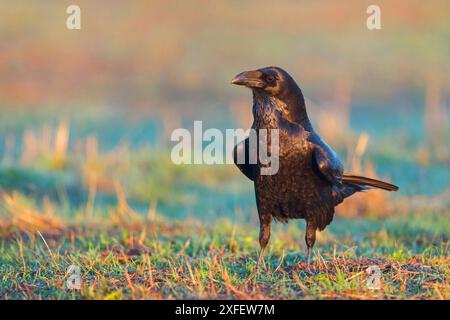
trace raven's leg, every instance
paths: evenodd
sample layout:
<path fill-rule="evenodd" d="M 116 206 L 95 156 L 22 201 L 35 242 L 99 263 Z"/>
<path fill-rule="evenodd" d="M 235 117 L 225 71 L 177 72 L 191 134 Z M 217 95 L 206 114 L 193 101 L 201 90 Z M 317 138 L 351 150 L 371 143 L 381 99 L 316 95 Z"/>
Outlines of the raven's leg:
<path fill-rule="evenodd" d="M 315 223 L 311 221 L 307 221 L 306 225 L 305 242 L 306 240 L 307 250 L 307 264 L 309 268 L 311 257 L 312 249 L 314 245 L 316 238 L 316 227 Z"/>
<path fill-rule="evenodd" d="M 260 220 L 260 231 L 259 236 L 260 250 L 256 269 L 256 273 L 258 271 L 261 261 L 262 261 L 264 265 L 265 267 L 264 257 L 263 257 L 265 249 L 266 248 L 270 238 L 271 233 L 271 229 L 272 215 L 270 214 L 262 214 L 259 216 Z"/>

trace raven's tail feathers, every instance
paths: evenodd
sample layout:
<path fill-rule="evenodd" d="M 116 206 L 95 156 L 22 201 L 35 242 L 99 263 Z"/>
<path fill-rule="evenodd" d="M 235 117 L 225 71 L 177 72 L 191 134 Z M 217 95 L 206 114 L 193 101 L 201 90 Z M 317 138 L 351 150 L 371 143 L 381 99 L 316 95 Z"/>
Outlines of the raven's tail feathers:
<path fill-rule="evenodd" d="M 348 183 L 363 186 L 368 186 L 377 188 L 389 191 L 396 191 L 400 188 L 399 187 L 389 183 L 382 181 L 370 178 L 352 174 L 348 173 L 344 173 L 342 177 L 344 183 Z"/>

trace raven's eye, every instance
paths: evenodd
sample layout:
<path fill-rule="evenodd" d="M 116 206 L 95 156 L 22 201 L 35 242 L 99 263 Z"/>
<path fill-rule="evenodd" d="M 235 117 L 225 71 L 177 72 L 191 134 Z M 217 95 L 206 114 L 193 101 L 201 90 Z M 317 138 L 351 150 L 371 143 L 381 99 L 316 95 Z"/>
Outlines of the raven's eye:
<path fill-rule="evenodd" d="M 266 81 L 269 82 L 273 82 L 275 79 L 275 77 L 271 75 L 269 75 L 266 77 Z"/>

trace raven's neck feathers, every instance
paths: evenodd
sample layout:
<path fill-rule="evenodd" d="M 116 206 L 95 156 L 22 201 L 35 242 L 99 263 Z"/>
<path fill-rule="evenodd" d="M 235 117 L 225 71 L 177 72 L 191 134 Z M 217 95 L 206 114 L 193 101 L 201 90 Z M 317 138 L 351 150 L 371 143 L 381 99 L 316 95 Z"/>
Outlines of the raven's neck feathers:
<path fill-rule="evenodd" d="M 289 89 L 289 93 L 279 97 L 270 96 L 263 92 L 257 91 L 253 91 L 253 98 L 254 102 L 253 107 L 253 114 L 256 121 L 259 122 L 269 114 L 272 114 L 275 109 L 281 112 L 284 117 L 291 122 L 296 123 L 308 130 L 313 130 L 307 114 L 304 98 L 299 86 Z"/>
<path fill-rule="evenodd" d="M 296 84 L 291 86 L 290 90 L 285 94 L 277 99 L 286 106 L 288 113 L 289 120 L 299 124 L 306 128 L 312 127 L 307 113 L 306 108 L 304 97 L 300 88 Z"/>

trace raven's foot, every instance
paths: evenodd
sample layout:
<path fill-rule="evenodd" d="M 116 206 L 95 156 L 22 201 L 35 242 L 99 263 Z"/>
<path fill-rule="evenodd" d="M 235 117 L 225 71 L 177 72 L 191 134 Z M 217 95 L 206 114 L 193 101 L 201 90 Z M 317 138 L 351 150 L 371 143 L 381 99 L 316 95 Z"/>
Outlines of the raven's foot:
<path fill-rule="evenodd" d="M 311 260 L 312 248 L 308 247 L 307 250 L 307 266 L 309 269 L 311 262 Z"/>
<path fill-rule="evenodd" d="M 313 248 L 309 247 L 307 249 L 307 264 L 305 269 L 306 271 L 310 272 L 312 271 L 311 268 L 311 261 L 312 249 Z"/>
<path fill-rule="evenodd" d="M 308 272 L 312 272 L 312 264 L 311 262 L 312 248 L 308 248 L 306 260 L 306 263 L 302 258 L 300 262 L 298 262 L 294 268 L 299 270 L 303 270 Z"/>
<path fill-rule="evenodd" d="M 268 274 L 268 270 L 264 260 L 263 253 L 264 255 L 264 249 L 261 249 L 259 253 L 259 254 L 256 267 L 254 269 L 247 280 L 246 283 L 247 285 L 252 279 L 253 281 L 253 290 L 255 290 L 256 286 L 256 281 L 260 271 L 261 265 L 261 263 L 263 267 L 266 271 Z"/>

